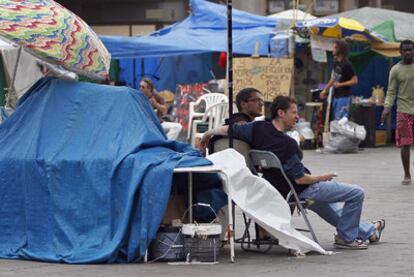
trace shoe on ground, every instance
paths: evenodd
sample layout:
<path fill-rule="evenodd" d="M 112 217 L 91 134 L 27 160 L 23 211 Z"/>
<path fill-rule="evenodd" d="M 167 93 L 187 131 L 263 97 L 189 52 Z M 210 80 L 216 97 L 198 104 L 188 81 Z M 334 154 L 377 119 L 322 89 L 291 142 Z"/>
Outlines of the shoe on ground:
<path fill-rule="evenodd" d="M 356 240 L 352 241 L 349 242 L 342 239 L 337 235 L 335 235 L 335 239 L 334 246 L 335 248 L 344 249 L 357 250 L 361 250 L 368 249 L 368 245 L 363 242 L 363 241 L 355 239 Z"/>

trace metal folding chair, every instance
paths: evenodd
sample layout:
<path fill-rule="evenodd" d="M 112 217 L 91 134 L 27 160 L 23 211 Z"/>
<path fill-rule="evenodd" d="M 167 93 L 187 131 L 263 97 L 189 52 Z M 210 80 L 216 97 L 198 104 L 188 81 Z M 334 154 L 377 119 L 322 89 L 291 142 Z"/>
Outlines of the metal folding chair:
<path fill-rule="evenodd" d="M 271 240 L 261 240 L 258 235 L 259 229 L 260 227 L 256 224 L 254 225 L 255 229 L 255 238 L 251 235 L 250 230 L 250 226 L 254 223 L 250 217 L 249 219 L 243 211 L 244 232 L 240 238 L 235 238 L 235 242 L 240 243 L 242 250 L 249 251 L 265 253 L 269 251 L 274 245 L 278 245 L 277 239 Z M 233 139 L 233 148 L 237 151 L 244 156 L 247 166 L 253 174 L 257 175 L 257 173 L 254 166 L 250 160 L 249 156 L 250 146 L 246 142 L 237 139 Z M 213 138 L 209 146 L 209 153 L 212 153 L 227 149 L 229 144 L 228 143 L 228 137 L 221 137 L 219 138 Z M 235 216 L 233 215 L 233 220 L 235 220 Z M 235 226 L 235 222 L 233 222 L 233 226 Z M 235 209 L 233 207 L 233 214 Z"/>
<path fill-rule="evenodd" d="M 306 224 L 308 229 L 298 229 L 296 230 L 310 232 L 314 241 L 318 243 L 318 241 L 310 222 L 308 219 L 306 209 L 305 211 L 304 204 L 309 205 L 309 200 L 305 200 L 301 201 L 298 196 L 290 180 L 284 171 L 281 163 L 278 157 L 273 153 L 269 151 L 254 150 L 250 150 L 250 157 L 251 161 L 256 168 L 267 169 L 274 169 L 279 170 L 286 181 L 290 188 L 290 192 L 287 198 L 288 203 L 292 206 L 293 205 L 297 207 Z M 293 201 L 290 201 L 290 195 L 294 196 L 293 197 Z"/>

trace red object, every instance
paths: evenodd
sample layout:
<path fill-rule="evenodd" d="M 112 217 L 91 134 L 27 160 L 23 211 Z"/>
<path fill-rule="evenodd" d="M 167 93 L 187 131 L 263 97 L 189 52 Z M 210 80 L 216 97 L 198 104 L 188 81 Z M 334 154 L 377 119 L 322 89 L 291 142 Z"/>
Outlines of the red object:
<path fill-rule="evenodd" d="M 218 63 L 218 65 L 222 68 L 226 68 L 227 58 L 227 53 L 225 52 L 221 52 L 219 56 Z"/>

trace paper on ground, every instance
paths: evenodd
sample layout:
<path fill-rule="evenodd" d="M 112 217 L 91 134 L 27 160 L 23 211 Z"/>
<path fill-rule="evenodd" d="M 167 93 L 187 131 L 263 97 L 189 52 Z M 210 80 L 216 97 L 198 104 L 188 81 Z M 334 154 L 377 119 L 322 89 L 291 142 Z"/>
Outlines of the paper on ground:
<path fill-rule="evenodd" d="M 224 189 L 226 191 L 231 190 L 231 197 L 238 207 L 256 222 L 272 235 L 278 239 L 281 246 L 304 253 L 311 251 L 315 251 L 324 254 L 329 254 L 320 245 L 296 230 L 291 224 L 291 212 L 288 204 L 280 194 L 269 182 L 262 178 L 253 175 L 247 167 L 243 156 L 233 149 L 228 149 L 215 153 L 207 157 L 210 160 L 217 166 L 221 167 L 228 177 L 228 183 L 229 187 Z"/>

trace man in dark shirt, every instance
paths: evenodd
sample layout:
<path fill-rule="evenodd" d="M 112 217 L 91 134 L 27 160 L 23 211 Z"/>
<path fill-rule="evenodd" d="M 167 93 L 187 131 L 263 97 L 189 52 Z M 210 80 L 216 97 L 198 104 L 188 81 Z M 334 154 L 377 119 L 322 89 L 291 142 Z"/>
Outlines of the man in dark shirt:
<path fill-rule="evenodd" d="M 247 123 L 253 121 L 257 117 L 263 115 L 263 109 L 264 101 L 262 93 L 258 90 L 254 88 L 244 88 L 237 93 L 236 100 L 236 104 L 239 112 L 232 115 L 233 123 Z"/>
<path fill-rule="evenodd" d="M 385 220 L 380 220 L 374 223 L 360 223 L 364 194 L 363 190 L 359 186 L 335 182 L 331 180 L 336 176 L 333 172 L 319 175 L 312 175 L 304 166 L 300 158 L 300 151 L 296 141 L 283 133 L 292 128 L 298 119 L 298 112 L 296 102 L 293 98 L 286 96 L 277 96 L 271 104 L 271 122 L 265 121 L 257 121 L 245 124 L 235 124 L 232 129 L 234 137 L 249 143 L 253 149 L 271 151 L 279 158 L 287 175 L 291 180 L 296 191 L 301 199 L 311 199 L 316 202 L 309 207 L 329 223 L 336 227 L 335 246 L 350 249 L 366 249 L 368 245 L 363 242 L 368 240 L 372 243 L 379 241 L 381 233 L 385 226 Z M 285 198 L 290 190 L 288 184 L 284 181 L 279 172 L 272 170 L 264 171 L 264 176 Z M 229 126 L 222 126 L 206 132 L 201 141 L 201 146 L 205 147 L 212 136 L 217 135 L 227 135 Z M 340 202 L 344 203 L 343 207 L 338 206 Z"/>
<path fill-rule="evenodd" d="M 343 40 L 337 40 L 334 44 L 332 53 L 334 57 L 334 63 L 331 78 L 327 85 L 321 93 L 320 97 L 323 99 L 327 97 L 329 89 L 333 86 L 333 103 L 332 101 L 333 119 L 338 120 L 345 116 L 349 118 L 349 114 L 350 106 L 352 102 L 352 94 L 351 87 L 358 83 L 358 79 L 348 58 L 348 44 Z"/>

